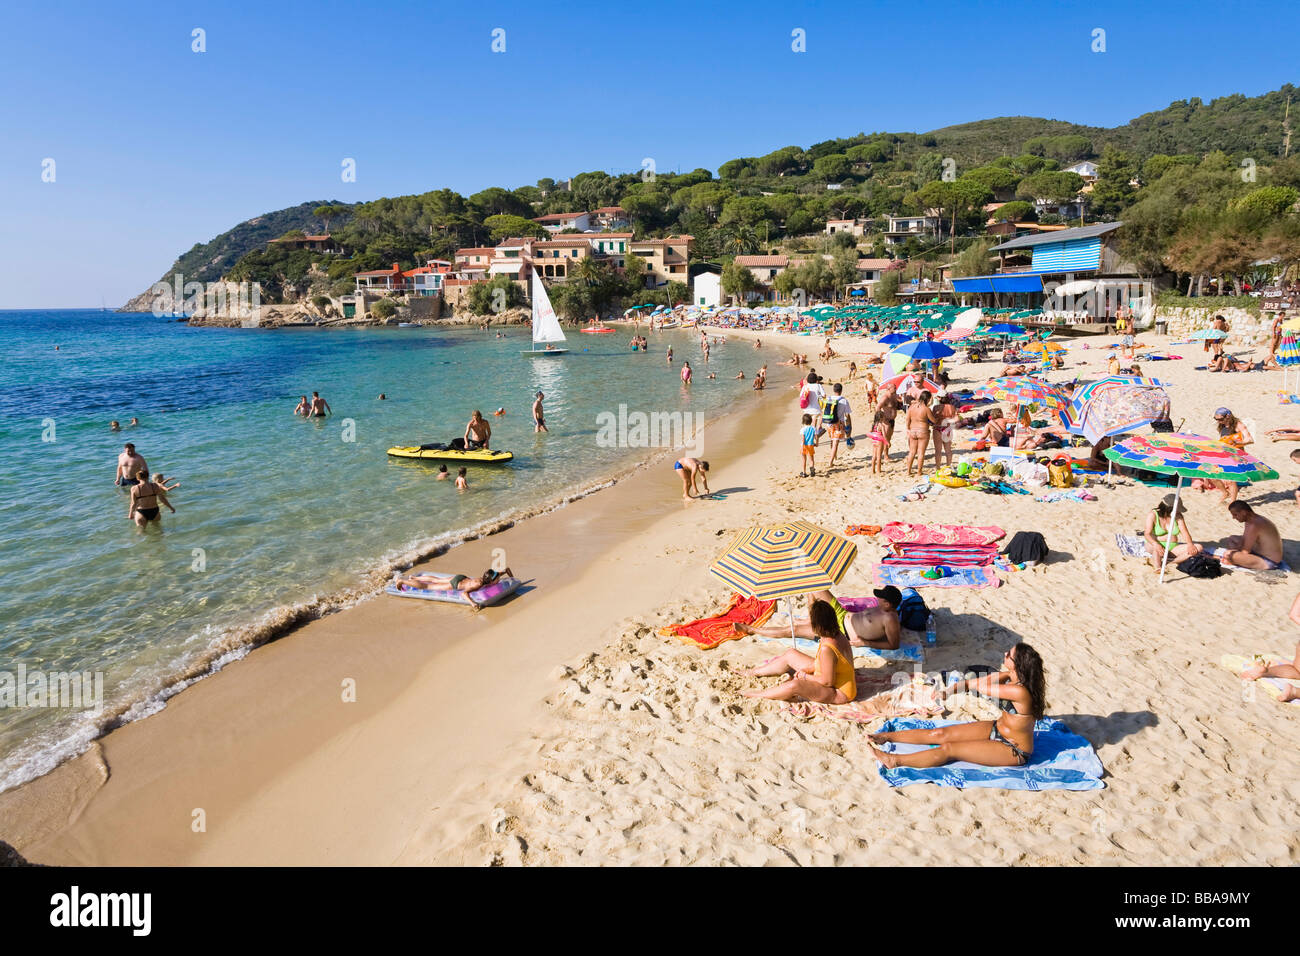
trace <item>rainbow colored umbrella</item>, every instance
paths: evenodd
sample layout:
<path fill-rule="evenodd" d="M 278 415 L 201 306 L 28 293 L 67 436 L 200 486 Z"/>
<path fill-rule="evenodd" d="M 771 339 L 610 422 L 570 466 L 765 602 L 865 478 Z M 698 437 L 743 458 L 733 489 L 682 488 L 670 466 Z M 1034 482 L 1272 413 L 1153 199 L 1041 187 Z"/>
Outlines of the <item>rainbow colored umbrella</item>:
<path fill-rule="evenodd" d="M 1289 374 L 1288 370 L 1290 366 L 1300 365 L 1300 338 L 1293 331 L 1285 331 L 1281 339 L 1275 355 L 1276 362 L 1283 367 L 1284 375 L 1284 381 L 1283 386 L 1285 391 Z M 1285 323 L 1282 328 L 1286 329 Z"/>
<path fill-rule="evenodd" d="M 1045 410 L 1059 412 L 1069 404 L 1069 397 L 1060 389 L 1042 380 L 1029 375 L 994 378 L 975 389 L 975 395 L 1020 405 L 1036 404 Z"/>
<path fill-rule="evenodd" d="M 1174 507 L 1170 520 L 1176 521 L 1183 478 L 1207 478 L 1236 482 L 1271 480 L 1280 477 L 1277 472 L 1258 459 L 1238 448 L 1214 438 L 1182 433 L 1170 433 L 1131 437 L 1103 451 L 1103 455 L 1118 465 L 1177 476 Z M 1172 537 L 1167 535 L 1160 576 L 1163 583 Z"/>
<path fill-rule="evenodd" d="M 729 587 L 742 594 L 764 600 L 786 598 L 788 603 L 792 595 L 827 589 L 840 581 L 857 554 L 856 545 L 845 538 L 805 521 L 794 521 L 779 525 L 754 527 L 738 534 L 723 553 L 710 565 L 709 571 Z M 794 616 L 792 605 L 790 611 L 792 642 L 794 638 Z"/>

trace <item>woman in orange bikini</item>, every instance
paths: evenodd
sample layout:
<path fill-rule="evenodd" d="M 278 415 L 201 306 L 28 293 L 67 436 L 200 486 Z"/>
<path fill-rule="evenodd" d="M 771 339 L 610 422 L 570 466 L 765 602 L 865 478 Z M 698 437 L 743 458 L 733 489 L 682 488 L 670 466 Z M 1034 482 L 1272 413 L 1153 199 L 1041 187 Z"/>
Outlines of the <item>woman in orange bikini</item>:
<path fill-rule="evenodd" d="M 792 674 L 792 679 L 761 691 L 746 691 L 745 696 L 784 701 L 798 699 L 828 704 L 845 704 L 855 699 L 857 691 L 851 648 L 847 637 L 841 629 L 835 611 L 827 601 L 817 600 L 812 603 L 809 613 L 809 625 L 819 640 L 816 659 L 793 649 L 745 673 L 749 676 L 772 676 Z"/>

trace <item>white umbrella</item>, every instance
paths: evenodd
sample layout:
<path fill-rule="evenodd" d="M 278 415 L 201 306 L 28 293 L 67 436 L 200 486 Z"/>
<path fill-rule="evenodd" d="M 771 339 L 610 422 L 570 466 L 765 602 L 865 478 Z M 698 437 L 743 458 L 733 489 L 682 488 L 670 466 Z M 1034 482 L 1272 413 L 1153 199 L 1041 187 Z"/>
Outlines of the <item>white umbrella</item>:
<path fill-rule="evenodd" d="M 1058 286 L 1055 290 L 1055 294 L 1061 296 L 1070 296 L 1079 295 L 1091 291 L 1096 288 L 1096 282 L 1092 280 L 1074 280 Z"/>

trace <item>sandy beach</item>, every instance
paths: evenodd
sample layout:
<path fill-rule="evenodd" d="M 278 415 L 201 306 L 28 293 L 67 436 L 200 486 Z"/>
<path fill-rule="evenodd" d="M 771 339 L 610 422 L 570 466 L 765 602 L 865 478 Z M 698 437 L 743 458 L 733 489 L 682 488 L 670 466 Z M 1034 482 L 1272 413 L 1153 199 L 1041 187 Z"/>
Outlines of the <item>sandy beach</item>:
<path fill-rule="evenodd" d="M 33 861 L 56 864 L 949 864 L 1218 865 L 1295 863 L 1300 712 L 1248 687 L 1217 664 L 1223 653 L 1292 655 L 1299 633 L 1285 618 L 1296 589 L 1290 575 L 1236 572 L 1206 581 L 1174 573 L 1163 586 L 1146 564 L 1118 553 L 1114 533 L 1136 531 L 1164 492 L 1129 481 L 1093 489 L 1099 500 L 1046 503 L 955 488 L 907 503 L 899 436 L 884 478 L 869 476 L 866 440 L 828 474 L 799 479 L 794 371 L 777 365 L 795 347 L 833 382 L 862 348 L 855 339 L 836 339 L 842 357 L 828 365 L 814 358 L 822 339 L 764 334 L 753 364 L 768 362 L 772 381 L 753 406 L 709 427 L 703 457 L 711 459 L 710 485 L 726 497 L 684 503 L 667 459 L 598 494 L 442 555 L 431 566 L 446 571 L 478 569 L 498 547 L 530 587 L 507 604 L 477 613 L 381 597 L 306 625 L 172 699 L 162 713 L 117 730 L 53 773 L 0 797 L 1 837 Z M 1105 789 L 1086 792 L 958 789 L 925 784 L 892 790 L 880 777 L 865 738 L 870 727 L 825 717 L 802 718 L 740 694 L 765 682 L 738 674 L 776 652 L 752 637 L 705 652 L 655 635 L 656 628 L 720 610 L 728 597 L 706 568 L 739 529 L 801 517 L 838 533 L 853 523 L 944 522 L 1041 531 L 1054 552 L 1048 564 L 1003 577 L 1000 588 L 925 590 L 938 621 L 939 643 L 927 653 L 926 670 L 995 663 L 1016 640 L 1031 643 L 1046 660 L 1048 713 L 1091 741 L 1106 770 Z M 1291 443 L 1270 444 L 1262 431 L 1291 423 L 1290 407 L 1276 404 L 1281 373 L 1208 374 L 1199 343 L 1172 347 L 1184 360 L 1146 364 L 1143 371 L 1172 383 L 1173 421 L 1192 433 L 1213 434 L 1212 409 L 1226 404 L 1257 438 L 1250 450 L 1282 473 L 1241 495 L 1279 525 L 1290 564 L 1300 566 Z M 1186 518 L 1196 541 L 1214 542 L 1240 530 L 1214 495 L 1191 494 Z M 879 547 L 860 537 L 858 557 L 836 594 L 869 595 Z M 1065 375 L 1104 375 L 1106 351 L 1072 342 Z M 952 365 L 953 385 L 976 385 L 1000 366 Z M 867 431 L 860 383 L 846 383 L 858 436 Z"/>

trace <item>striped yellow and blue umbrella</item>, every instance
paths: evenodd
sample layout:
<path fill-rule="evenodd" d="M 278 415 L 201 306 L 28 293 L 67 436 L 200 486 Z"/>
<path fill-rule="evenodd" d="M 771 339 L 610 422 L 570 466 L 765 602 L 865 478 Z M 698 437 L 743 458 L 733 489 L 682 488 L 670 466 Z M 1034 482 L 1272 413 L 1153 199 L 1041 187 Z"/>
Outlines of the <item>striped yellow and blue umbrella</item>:
<path fill-rule="evenodd" d="M 775 526 L 755 527 L 740 533 L 710 567 L 710 572 L 730 587 L 744 595 L 766 600 L 826 589 L 839 582 L 857 555 L 856 545 L 845 538 L 805 521 L 795 521 Z"/>
<path fill-rule="evenodd" d="M 1279 477 L 1277 472 L 1258 459 L 1236 447 L 1214 438 L 1182 433 L 1156 434 L 1148 436 L 1133 436 L 1105 450 L 1103 455 L 1118 465 L 1177 476 L 1173 515 L 1177 514 L 1183 478 L 1208 478 L 1236 482 L 1244 482 L 1275 479 Z M 1168 535 L 1159 580 L 1163 581 L 1172 535 Z"/>

